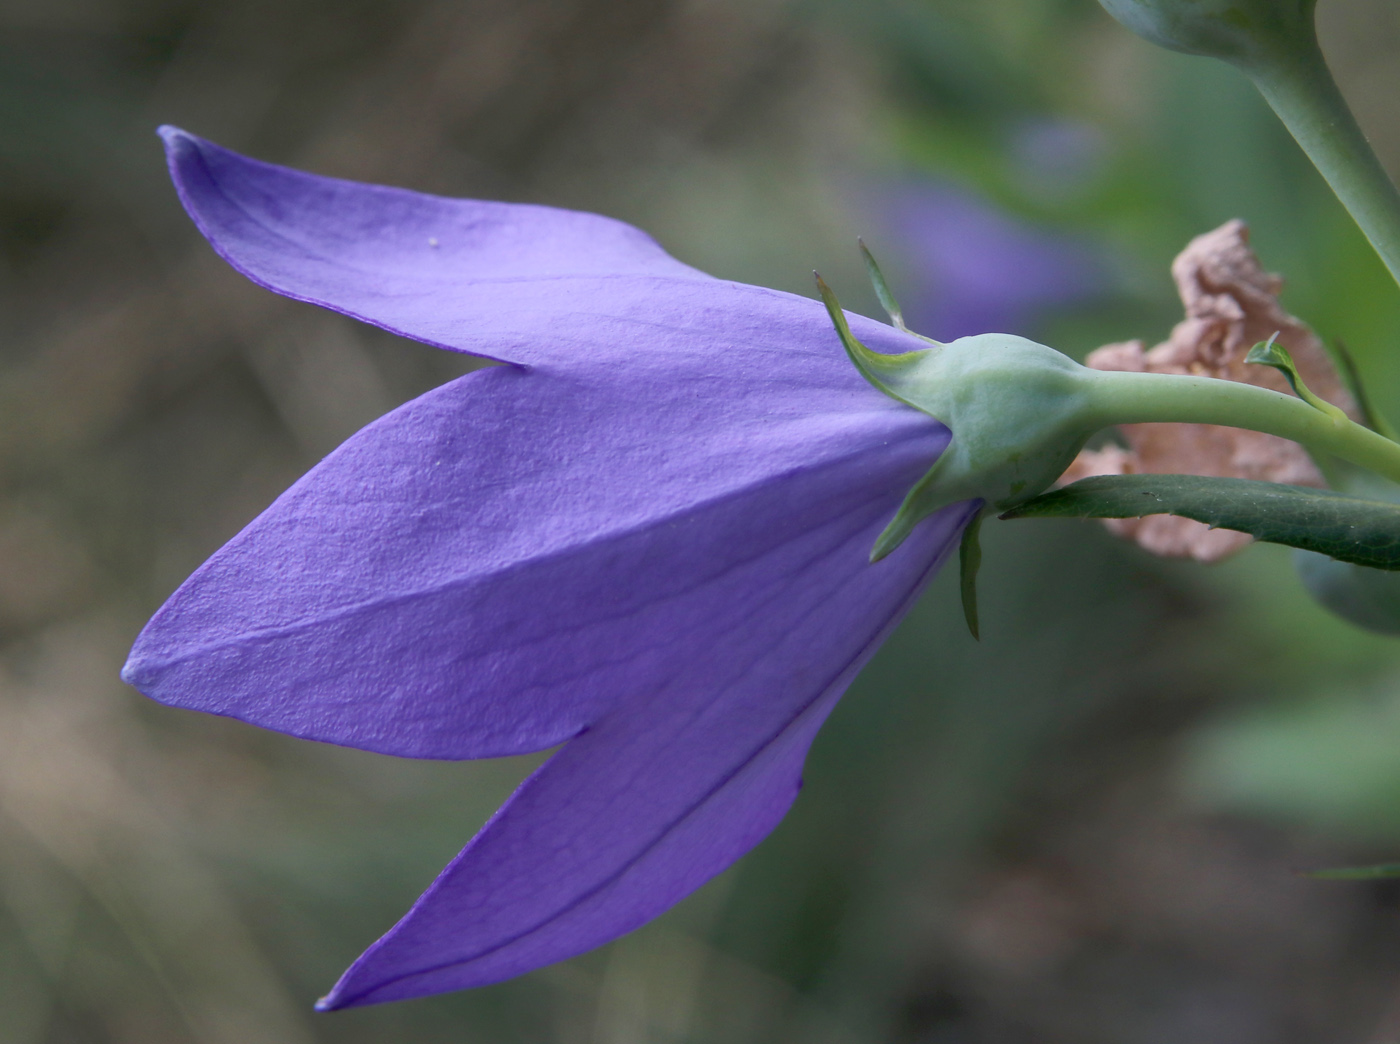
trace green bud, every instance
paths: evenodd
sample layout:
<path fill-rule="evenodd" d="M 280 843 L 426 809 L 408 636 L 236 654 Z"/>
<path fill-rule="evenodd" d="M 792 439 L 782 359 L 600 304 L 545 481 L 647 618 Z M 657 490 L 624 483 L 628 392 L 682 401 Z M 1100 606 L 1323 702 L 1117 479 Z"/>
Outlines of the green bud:
<path fill-rule="evenodd" d="M 1316 0 L 1099 0 L 1104 8 L 1123 25 L 1155 44 L 1174 50 L 1228 61 L 1249 76 L 1336 193 L 1399 283 L 1400 279 L 1400 192 L 1376 157 L 1334 81 L 1318 45 L 1313 18 Z"/>
<path fill-rule="evenodd" d="M 1278 331 L 1266 341 L 1255 344 L 1247 354 L 1244 361 L 1250 364 L 1266 365 L 1279 371 L 1285 378 L 1296 395 L 1311 406 L 1337 421 L 1344 422 L 1348 419 L 1344 411 L 1313 393 L 1304 382 L 1289 352 L 1281 345 L 1276 342 Z"/>
<path fill-rule="evenodd" d="M 856 339 L 832 291 L 818 275 L 817 284 L 839 338 L 856 369 L 879 391 L 942 422 L 953 433 L 947 448 L 909 492 L 896 515 L 874 544 L 871 561 L 882 559 L 900 545 L 918 523 L 950 504 L 975 500 L 1000 513 L 1042 493 L 1059 479 L 1093 433 L 1115 424 L 1165 422 L 1220 424 L 1251 429 L 1297 441 L 1315 451 L 1332 454 L 1400 484 L 1400 446 L 1342 416 L 1338 419 L 1294 397 L 1244 383 L 1195 376 L 1094 370 L 1051 348 L 1010 334 L 981 334 L 943 344 L 921 339 L 932 346 L 892 355 L 873 351 Z"/>
<path fill-rule="evenodd" d="M 873 547 L 872 560 L 883 558 L 901 544 L 916 525 L 943 507 L 960 501 L 980 499 L 999 512 L 1044 491 L 1060 477 L 1086 442 L 1106 422 L 1096 394 L 1099 375 L 1052 348 L 1009 334 L 984 334 L 898 355 L 877 354 L 855 339 L 831 289 L 818 277 L 818 287 L 849 357 L 861 374 L 882 392 L 941 421 L 953 431 L 952 441 L 927 475 L 910 491 L 898 513 Z"/>
<path fill-rule="evenodd" d="M 1313 14 L 1316 0 L 1099 0 L 1104 8 L 1123 25 L 1157 45 L 1181 52 L 1218 58 L 1247 67 L 1300 46 L 1311 46 L 1314 35 Z"/>
<path fill-rule="evenodd" d="M 882 558 L 900 544 L 918 522 L 951 503 L 978 498 L 999 512 L 1045 490 L 1062 475 L 1091 435 L 1105 425 L 1096 395 L 1096 374 L 1053 349 L 1014 335 L 981 334 L 915 353 L 903 367 L 879 372 L 865 359 L 856 361 L 857 367 L 891 395 L 944 422 L 955 434 L 934 468 L 910 492 L 894 520 L 877 541 L 871 558 Z"/>

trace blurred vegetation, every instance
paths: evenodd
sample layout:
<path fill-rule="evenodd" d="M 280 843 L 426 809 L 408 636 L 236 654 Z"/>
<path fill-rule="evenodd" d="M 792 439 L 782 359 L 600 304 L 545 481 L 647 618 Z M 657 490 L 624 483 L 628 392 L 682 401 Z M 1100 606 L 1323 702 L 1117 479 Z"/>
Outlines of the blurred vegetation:
<path fill-rule="evenodd" d="M 1288 276 L 1287 306 L 1356 354 L 1381 406 L 1400 415 L 1400 293 L 1263 104 L 1231 69 L 1149 48 L 1084 0 L 254 0 L 12 0 L 0 7 L 0 1037 L 8 1044 L 239 1044 L 323 1042 L 1070 1042 L 1084 1044 L 1393 1041 L 1400 1033 L 1400 894 L 1391 886 L 1305 880 L 1297 868 L 1395 860 L 1400 850 L 1400 647 L 1337 623 L 1304 599 L 1284 553 L 1260 547 L 1215 570 L 1152 560 L 1089 525 L 1027 522 L 986 527 L 982 644 L 963 631 L 952 577 L 944 576 L 853 688 L 812 751 L 803 799 L 768 843 L 672 913 L 615 945 L 495 988 L 320 1017 L 309 1006 L 360 949 L 389 927 L 531 765 L 413 763 L 321 746 L 152 705 L 116 681 L 126 646 L 146 616 L 201 561 L 325 452 L 365 422 L 471 364 L 253 288 L 215 258 L 177 207 L 152 129 L 169 121 L 256 156 L 330 174 L 453 194 L 545 202 L 606 212 L 648 228 L 682 259 L 719 275 L 806 293 L 816 265 L 853 308 L 874 312 L 853 240 L 865 232 L 899 286 L 936 294 L 900 192 L 953 192 L 1013 227 L 1097 259 L 1095 287 L 1017 328 L 1075 354 L 1130 336 L 1159 341 L 1180 314 L 1166 270 L 1187 238 L 1239 215 L 1267 266 Z M 1383 160 L 1400 171 L 1400 14 L 1383 0 L 1321 0 L 1322 42 Z M 1009 296 L 1025 273 L 1005 260 Z"/>

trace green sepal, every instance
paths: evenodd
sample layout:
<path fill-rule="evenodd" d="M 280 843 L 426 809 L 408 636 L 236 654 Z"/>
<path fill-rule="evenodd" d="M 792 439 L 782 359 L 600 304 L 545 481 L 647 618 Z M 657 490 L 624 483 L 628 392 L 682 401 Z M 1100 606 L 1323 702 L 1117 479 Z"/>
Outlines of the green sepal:
<path fill-rule="evenodd" d="M 1392 863 L 1358 867 L 1327 868 L 1302 872 L 1302 876 L 1318 879 L 1329 880 L 1374 880 L 1400 877 L 1400 863 Z"/>
<path fill-rule="evenodd" d="M 878 300 L 894 327 L 902 332 L 918 338 L 933 347 L 942 347 L 943 343 L 909 329 L 905 322 L 898 303 L 873 255 L 862 239 L 858 238 L 857 242 L 862 254 L 867 272 Z"/>
<path fill-rule="evenodd" d="M 951 456 L 946 448 L 929 470 L 907 493 L 894 517 L 877 538 L 870 552 L 869 559 L 871 563 L 878 562 L 894 551 L 909 535 L 918 523 L 952 501 L 946 499 L 936 487 L 940 470 L 947 470 L 946 465 Z"/>
<path fill-rule="evenodd" d="M 948 344 L 897 354 L 875 353 L 855 338 L 832 290 L 817 276 L 818 288 L 846 354 L 865 379 L 884 394 L 943 423 L 953 434 L 948 446 L 906 496 L 897 513 L 873 546 L 870 560 L 877 561 L 891 553 L 921 521 L 950 504 L 979 499 L 1000 510 L 1047 488 L 1067 467 L 1090 434 L 1105 424 L 1094 395 L 1094 385 L 1104 377 L 1054 350 L 1013 335 L 991 334 L 962 338 Z"/>
<path fill-rule="evenodd" d="M 819 274 L 814 273 L 818 290 L 844 348 L 852 363 L 865 379 L 884 394 L 917 409 L 917 405 L 900 392 L 900 387 L 926 350 L 890 355 L 872 351 L 854 337 L 836 296 Z"/>
<path fill-rule="evenodd" d="M 864 378 L 878 390 L 901 403 L 928 412 L 903 393 L 923 358 L 939 348 L 889 355 L 872 351 L 855 337 L 834 293 L 818 273 L 814 273 L 818 290 L 836 331 L 851 362 Z M 935 489 L 935 482 L 951 455 L 946 449 L 929 470 L 908 492 L 895 516 L 878 537 L 869 555 L 871 563 L 880 561 L 900 545 L 918 523 L 938 509 L 954 501 Z"/>
<path fill-rule="evenodd" d="M 858 238 L 857 242 L 868 274 L 878 300 L 894 327 L 904 332 L 910 332 L 903 319 L 902 312 L 894 295 L 890 289 L 876 260 L 862 239 Z"/>
<path fill-rule="evenodd" d="M 963 529 L 959 552 L 961 603 L 968 628 L 974 640 L 980 640 L 976 582 L 982 559 L 979 536 L 984 512 L 980 508 Z"/>
<path fill-rule="evenodd" d="M 1001 518 L 1068 517 L 1128 518 L 1154 514 L 1169 514 L 1252 535 L 1259 540 L 1316 552 L 1343 562 L 1383 570 L 1400 570 L 1400 506 L 1384 501 L 1364 499 L 1326 490 L 1241 479 L 1180 475 L 1124 475 L 1087 478 L 1028 500 L 1001 514 Z"/>

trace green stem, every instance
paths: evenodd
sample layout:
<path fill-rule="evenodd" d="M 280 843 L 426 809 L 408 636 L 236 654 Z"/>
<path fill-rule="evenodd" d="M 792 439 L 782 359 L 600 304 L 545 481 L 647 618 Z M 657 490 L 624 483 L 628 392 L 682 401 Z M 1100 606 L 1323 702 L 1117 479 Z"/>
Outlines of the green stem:
<path fill-rule="evenodd" d="M 1379 162 L 1334 81 L 1316 41 L 1310 37 L 1273 53 L 1268 59 L 1238 63 L 1252 80 L 1330 185 L 1394 276 L 1400 284 L 1400 193 Z"/>
<path fill-rule="evenodd" d="M 1289 439 L 1315 451 L 1331 454 L 1377 473 L 1393 481 L 1400 482 L 1400 445 L 1350 420 L 1333 418 L 1296 398 L 1248 384 L 1203 377 L 1114 371 L 1094 371 L 1092 398 L 1101 426 L 1149 422 L 1205 423 L 1255 430 Z"/>

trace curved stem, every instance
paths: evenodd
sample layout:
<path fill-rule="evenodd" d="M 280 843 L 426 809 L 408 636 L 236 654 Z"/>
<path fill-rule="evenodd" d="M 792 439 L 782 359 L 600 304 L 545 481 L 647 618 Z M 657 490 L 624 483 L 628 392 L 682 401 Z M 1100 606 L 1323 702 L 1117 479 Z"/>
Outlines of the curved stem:
<path fill-rule="evenodd" d="M 1400 284 L 1400 192 L 1384 170 L 1341 94 L 1314 39 L 1310 37 L 1266 60 L 1240 64 L 1319 170 L 1383 260 L 1396 281 Z"/>
<path fill-rule="evenodd" d="M 1400 445 L 1348 419 L 1335 419 L 1296 398 L 1248 384 L 1203 377 L 1114 371 L 1093 371 L 1093 400 L 1102 426 L 1150 422 L 1205 423 L 1260 431 L 1295 441 L 1312 450 L 1328 453 L 1373 471 L 1393 481 L 1400 482 Z"/>

